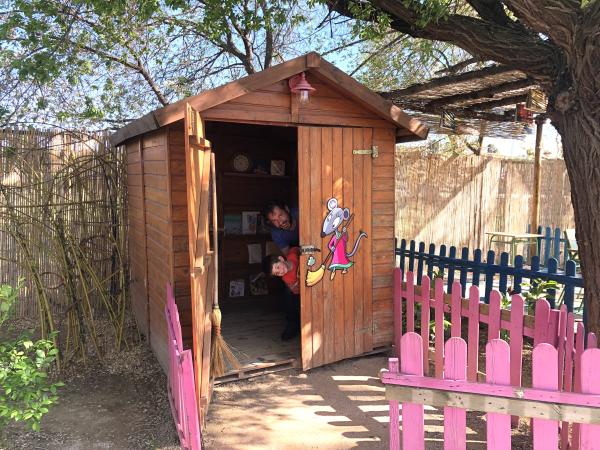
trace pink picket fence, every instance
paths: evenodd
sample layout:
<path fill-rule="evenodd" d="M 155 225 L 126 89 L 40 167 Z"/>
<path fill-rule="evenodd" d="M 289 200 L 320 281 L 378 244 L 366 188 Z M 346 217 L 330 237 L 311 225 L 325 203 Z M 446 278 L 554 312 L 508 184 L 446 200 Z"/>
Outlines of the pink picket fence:
<path fill-rule="evenodd" d="M 191 350 L 183 350 L 181 328 L 178 310 L 175 301 L 172 286 L 167 284 L 167 302 L 165 308 L 165 314 L 167 323 L 169 355 L 168 390 L 168 395 L 172 414 L 180 440 L 182 450 L 201 450 L 201 435 L 195 389 L 192 356 Z"/>
<path fill-rule="evenodd" d="M 437 278 L 432 291 L 430 279 L 424 275 L 420 286 L 415 285 L 415 275 L 407 271 L 405 283 L 399 269 L 394 270 L 394 318 L 396 355 L 402 360 L 403 356 L 402 338 L 414 334 L 418 326 L 420 330 L 419 342 L 421 375 L 428 376 L 433 366 L 433 377 L 443 379 L 450 363 L 444 338 L 444 322 L 450 322 L 450 338 L 466 337 L 466 353 L 465 362 L 457 365 L 465 372 L 465 379 L 470 383 L 488 380 L 489 365 L 480 371 L 479 362 L 481 330 L 487 330 L 487 344 L 501 337 L 508 338 L 506 345 L 509 355 L 505 362 L 508 372 L 506 384 L 519 389 L 523 384 L 523 361 L 525 337 L 531 338 L 535 349 L 541 344 L 546 344 L 556 350 L 556 389 L 564 394 L 584 392 L 582 357 L 586 346 L 591 349 L 597 347 L 597 338 L 592 332 L 587 337 L 582 323 L 575 323 L 573 314 L 567 312 L 566 307 L 557 310 L 551 309 L 549 304 L 544 298 L 535 303 L 535 314 L 531 316 L 526 314 L 523 298 L 519 295 L 512 295 L 510 310 L 501 309 L 501 294 L 495 290 L 491 292 L 489 304 L 481 303 L 479 289 L 475 286 L 470 286 L 468 299 L 461 298 L 461 285 L 457 282 L 452 285 L 452 294 L 445 294 L 443 280 Z M 579 426 L 575 424 L 571 428 L 566 420 L 561 427 L 561 448 L 579 448 Z M 573 440 L 569 444 L 569 428 L 573 429 Z M 516 413 L 512 423 L 516 425 L 518 418 Z M 467 321 L 463 328 L 463 320 Z"/>
<path fill-rule="evenodd" d="M 423 342 L 419 333 L 407 332 L 400 340 L 400 359 L 390 358 L 389 369 L 382 371 L 381 378 L 386 387 L 386 397 L 389 401 L 390 417 L 390 449 L 421 450 L 425 448 L 424 422 L 424 405 L 443 407 L 444 421 L 444 450 L 467 449 L 466 409 L 486 412 L 487 446 L 489 450 L 511 450 L 511 415 L 532 418 L 532 441 L 534 450 L 549 450 L 560 449 L 575 448 L 583 450 L 600 449 L 600 394 L 600 384 L 597 376 L 600 371 L 600 348 L 589 348 L 581 353 L 580 393 L 564 392 L 559 389 L 559 351 L 549 343 L 541 343 L 534 348 L 532 358 L 532 388 L 516 388 L 510 385 L 511 350 L 508 343 L 500 339 L 493 339 L 486 344 L 486 383 L 467 381 L 468 343 L 460 337 L 452 337 L 444 345 L 445 355 L 442 379 L 424 376 L 423 363 Z M 569 435 L 569 423 L 573 424 L 573 433 Z"/>
<path fill-rule="evenodd" d="M 395 348 L 400 350 L 400 339 L 406 332 L 414 332 L 419 324 L 423 345 L 423 367 L 425 376 L 429 374 L 431 364 L 434 368 L 434 377 L 442 378 L 444 354 L 444 322 L 450 322 L 450 337 L 460 337 L 465 319 L 467 323 L 467 380 L 474 381 L 484 376 L 478 365 L 479 346 L 482 324 L 487 326 L 487 342 L 500 337 L 502 332 L 508 336 L 511 358 L 510 385 L 522 386 L 522 362 L 525 337 L 533 338 L 533 346 L 545 342 L 557 348 L 562 362 L 559 367 L 560 388 L 569 391 L 573 389 L 573 369 L 576 363 L 576 355 L 584 349 L 585 335 L 582 322 L 575 324 L 574 315 L 567 312 L 565 305 L 559 310 L 552 309 L 544 298 L 536 302 L 534 316 L 527 315 L 522 295 L 512 295 L 510 310 L 501 308 L 501 294 L 496 290 L 491 291 L 489 304 L 481 303 L 479 287 L 470 286 L 468 299 L 461 298 L 461 285 L 457 282 L 453 283 L 452 294 L 446 294 L 443 281 L 436 278 L 432 292 L 430 279 L 424 275 L 420 286 L 416 286 L 413 272 L 406 272 L 406 282 L 402 281 L 402 272 L 396 268 L 394 272 L 394 330 Z M 420 305 L 420 315 L 416 314 L 416 304 Z M 429 325 L 433 320 L 433 331 Z M 403 314 L 405 319 L 406 325 L 403 324 Z"/>

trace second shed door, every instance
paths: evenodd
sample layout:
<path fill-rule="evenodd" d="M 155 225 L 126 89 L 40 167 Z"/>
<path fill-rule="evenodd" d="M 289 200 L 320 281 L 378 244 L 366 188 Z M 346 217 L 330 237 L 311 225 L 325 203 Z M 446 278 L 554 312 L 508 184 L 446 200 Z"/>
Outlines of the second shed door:
<path fill-rule="evenodd" d="M 301 328 L 302 362 L 304 370 L 362 354 L 373 349 L 372 275 L 371 212 L 372 158 L 369 154 L 354 154 L 353 150 L 372 150 L 373 130 L 369 128 L 317 127 L 298 127 L 298 154 L 300 245 L 305 246 L 313 245 L 321 250 L 313 255 L 315 260 L 312 266 L 308 266 L 309 255 L 302 255 L 300 267 L 301 287 Z M 353 218 L 347 229 L 348 235 L 345 252 L 340 253 L 338 248 L 336 262 L 352 261 L 353 265 L 344 272 L 340 265 L 331 280 L 332 257 L 325 263 L 322 280 L 309 288 L 305 282 L 309 269 L 313 278 L 330 252 L 328 245 L 332 243 L 332 234 L 320 237 L 328 212 L 328 200 L 336 198 L 338 208 L 348 208 Z M 351 253 L 361 230 L 369 236 L 361 239 L 356 253 L 345 260 L 345 255 Z"/>

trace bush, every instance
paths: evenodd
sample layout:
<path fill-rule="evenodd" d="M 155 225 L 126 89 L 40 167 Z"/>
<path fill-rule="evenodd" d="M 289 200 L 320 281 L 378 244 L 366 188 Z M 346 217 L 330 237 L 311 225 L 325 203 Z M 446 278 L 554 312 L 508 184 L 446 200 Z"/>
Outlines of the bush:
<path fill-rule="evenodd" d="M 54 346 L 51 335 L 49 339 L 33 340 L 30 332 L 22 333 L 15 339 L 8 339 L 0 342 L 0 428 L 4 428 L 11 420 L 23 422 L 35 430 L 39 430 L 41 418 L 58 399 L 57 387 L 64 385 L 60 382 L 54 383 L 49 381 L 47 371 L 58 356 L 58 351 Z M 6 331 L 5 324 L 15 306 L 18 296 L 18 292 L 22 286 L 21 279 L 16 289 L 8 285 L 0 285 L 0 331 Z"/>

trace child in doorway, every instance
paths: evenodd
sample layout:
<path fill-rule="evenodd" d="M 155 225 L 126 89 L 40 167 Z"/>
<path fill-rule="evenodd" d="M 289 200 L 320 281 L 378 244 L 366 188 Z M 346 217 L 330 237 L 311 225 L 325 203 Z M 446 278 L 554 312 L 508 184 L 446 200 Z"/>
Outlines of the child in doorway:
<path fill-rule="evenodd" d="M 284 296 L 286 303 L 285 305 L 287 324 L 281 336 L 282 340 L 289 340 L 299 334 L 300 328 L 300 300 L 299 263 L 300 249 L 297 247 L 291 247 L 286 257 L 275 255 L 269 255 L 263 258 L 263 270 L 266 275 L 281 277 L 283 282 L 287 285 L 292 294 Z"/>

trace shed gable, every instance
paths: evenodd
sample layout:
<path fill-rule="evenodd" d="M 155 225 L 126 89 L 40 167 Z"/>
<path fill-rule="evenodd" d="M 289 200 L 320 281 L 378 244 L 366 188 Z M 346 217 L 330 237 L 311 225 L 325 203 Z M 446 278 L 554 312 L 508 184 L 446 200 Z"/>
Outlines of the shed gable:
<path fill-rule="evenodd" d="M 202 115 L 204 119 L 208 120 L 252 122 L 256 123 L 299 124 L 326 125 L 387 128 L 395 128 L 395 126 L 353 100 L 330 83 L 319 78 L 316 74 L 308 72 L 306 76 L 307 81 L 316 89 L 310 96 L 310 102 L 305 105 L 299 105 L 294 95 L 290 95 L 287 79 L 279 81 L 252 91 L 203 111 Z"/>

